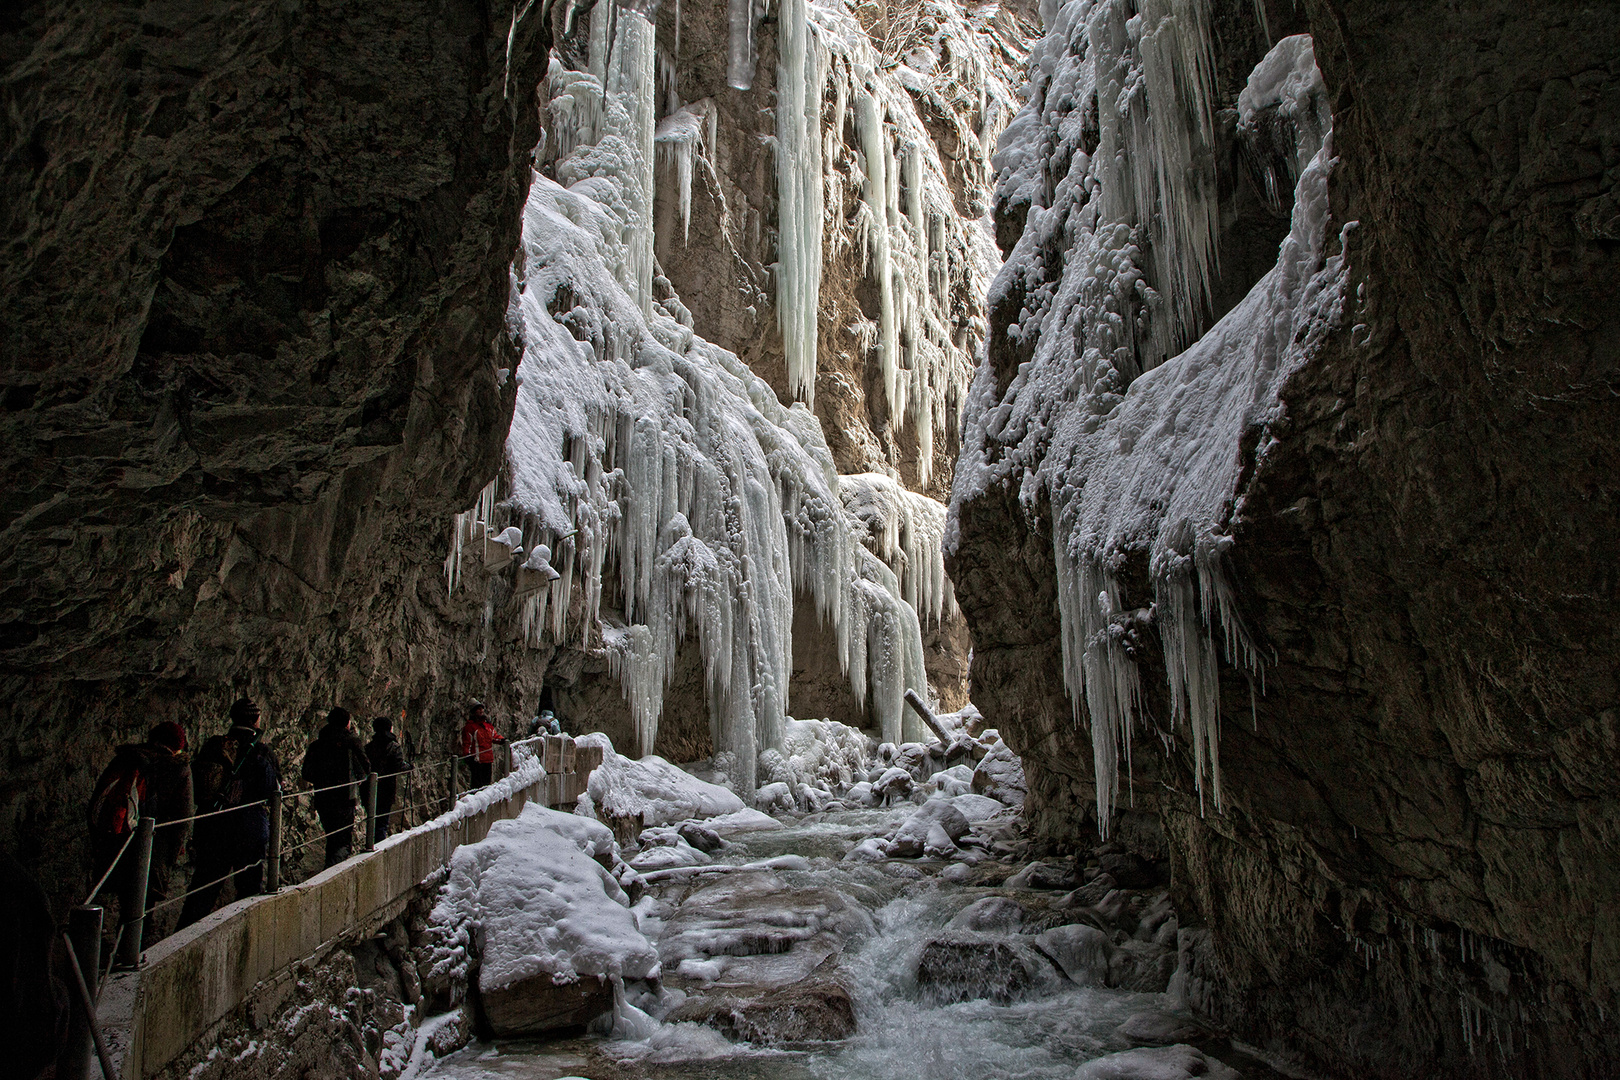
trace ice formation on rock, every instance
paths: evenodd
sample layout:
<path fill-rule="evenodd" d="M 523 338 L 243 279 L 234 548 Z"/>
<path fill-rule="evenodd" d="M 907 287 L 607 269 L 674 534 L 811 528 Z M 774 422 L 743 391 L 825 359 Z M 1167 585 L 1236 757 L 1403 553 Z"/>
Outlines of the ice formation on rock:
<path fill-rule="evenodd" d="M 840 475 L 839 485 L 845 506 L 865 528 L 869 546 L 900 579 L 902 595 L 926 625 L 936 625 L 956 612 L 955 596 L 945 572 L 942 545 L 946 514 L 945 504 L 904 488 L 894 479 L 883 474 Z"/>
<path fill-rule="evenodd" d="M 1144 627 L 1156 626 L 1163 644 L 1175 723 L 1191 731 L 1198 790 L 1220 808 L 1217 636 L 1228 661 L 1254 677 L 1261 671 L 1259 649 L 1241 623 L 1222 565 L 1242 432 L 1277 415 L 1279 388 L 1336 321 L 1345 282 L 1341 255 L 1329 255 L 1326 179 L 1332 167 L 1330 119 L 1307 37 L 1285 39 L 1260 64 L 1244 93 L 1243 124 L 1270 109 L 1288 118 L 1299 164 L 1292 225 L 1275 266 L 1232 311 L 1172 360 L 1162 357 L 1196 334 L 1213 258 L 1214 183 L 1206 169 L 1209 102 L 1207 14 L 1202 0 L 1134 4 L 1123 0 L 1070 0 L 1057 9 L 1031 59 L 1032 99 L 1004 134 L 998 155 L 1002 198 L 1030 202 L 1025 230 L 992 290 L 992 299 L 1029 282 L 1020 321 L 1007 331 L 1014 340 L 1035 338 L 1033 354 L 1000 392 L 990 363 L 980 366 L 970 392 L 952 507 L 997 483 L 1016 482 L 1027 505 L 1044 489 L 1051 499 L 1066 682 L 1078 719 L 1090 718 L 1100 823 L 1106 830 L 1139 705 L 1140 680 L 1130 642 Z M 1130 552 L 1145 553 L 1154 591 L 1152 609 L 1124 609 L 1116 573 Z M 1045 277 L 1039 262 L 1054 247 L 1066 249 L 1061 269 Z M 954 516 L 945 541 L 954 545 Z"/>
<path fill-rule="evenodd" d="M 917 442 L 920 481 L 926 486 L 933 471 L 935 434 L 953 425 L 963 403 L 984 326 L 976 307 L 1000 261 L 992 240 L 976 221 L 964 221 L 950 183 L 951 168 L 965 169 L 992 144 L 1015 107 L 1015 93 L 1000 76 L 985 11 L 965 12 L 951 4 L 919 4 L 916 38 L 907 40 L 904 55 L 883 55 L 857 17 L 843 3 L 819 3 L 809 7 L 809 19 L 826 51 L 820 83 L 832 106 L 819 159 L 825 188 L 828 251 L 857 251 L 861 270 L 877 287 L 876 321 L 860 316 L 847 327 L 863 355 L 874 351 L 883 375 L 885 401 L 894 435 L 911 427 Z M 950 130 L 944 141 L 958 147 L 949 167 L 929 123 Z M 814 352 L 805 354 L 803 386 L 814 383 Z M 851 119 L 858 145 L 845 145 L 843 135 Z"/>
<path fill-rule="evenodd" d="M 520 565 L 515 592 L 527 641 L 605 648 L 624 688 L 642 754 L 654 746 L 669 663 L 686 637 L 695 635 L 704 667 L 714 742 L 739 790 L 752 791 L 758 751 L 782 742 L 795 594 L 808 596 L 835 633 L 841 666 L 889 739 L 916 738 L 916 721 L 902 703 L 907 688 L 927 692 L 918 615 L 903 598 L 901 578 L 860 543 L 817 420 L 803 405 L 786 406 L 732 354 L 696 336 L 677 298 L 656 299 L 651 226 L 655 145 L 679 160 L 703 143 L 697 109 L 680 107 L 658 124 L 651 24 L 634 10 L 599 3 L 591 14 L 589 71 L 568 69 L 555 57 L 547 80 L 556 183 L 537 173 L 525 211 L 523 250 L 514 267 L 510 325 L 525 347 L 508 444 L 509 486 L 499 501 L 493 488 L 458 522 L 447 574 L 454 586 L 462 545 L 515 522 L 524 550 L 548 549 L 556 578 Z"/>

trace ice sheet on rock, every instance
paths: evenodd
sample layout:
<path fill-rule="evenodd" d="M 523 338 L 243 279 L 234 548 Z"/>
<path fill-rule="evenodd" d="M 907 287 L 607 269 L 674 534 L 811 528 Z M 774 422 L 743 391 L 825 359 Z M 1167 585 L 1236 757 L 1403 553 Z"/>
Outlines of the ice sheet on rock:
<path fill-rule="evenodd" d="M 865 777 L 865 762 L 869 755 L 869 739 L 859 729 L 831 720 L 797 720 L 790 717 L 786 721 L 781 749 L 762 751 L 760 770 L 762 779 L 785 782 L 795 790 L 801 784 L 834 792 L 843 791 Z"/>
<path fill-rule="evenodd" d="M 991 290 L 991 304 L 1021 291 L 1022 312 L 1007 334 L 1034 349 L 1002 392 L 987 362 L 971 387 L 945 545 L 955 546 L 957 507 L 1001 482 L 1013 483 L 1026 507 L 1050 498 L 1066 686 L 1078 721 L 1091 729 L 1100 824 L 1105 832 L 1131 756 L 1131 738 L 1141 690 L 1134 654 L 1139 634 L 1156 629 L 1166 658 L 1173 723 L 1190 737 L 1199 793 L 1220 806 L 1218 656 L 1257 678 L 1261 652 L 1239 617 L 1224 569 L 1243 434 L 1279 415 L 1278 390 L 1337 322 L 1345 278 L 1342 255 L 1328 255 L 1326 180 L 1333 163 L 1326 102 L 1306 38 L 1279 41 L 1245 88 L 1248 118 L 1272 106 L 1287 117 L 1299 170 L 1292 224 L 1275 266 L 1239 305 L 1205 332 L 1201 312 L 1212 265 L 1215 200 L 1209 133 L 1208 19 L 1205 1 L 1069 0 L 1052 8 L 1046 35 L 1030 56 L 1031 98 L 1003 135 L 997 157 L 1001 199 L 1029 203 L 1026 228 Z M 1125 597 L 1114 575 L 1131 553 L 1146 554 L 1153 596 Z M 1064 263 L 1048 274 L 1043 251 L 1063 247 Z"/>
<path fill-rule="evenodd" d="M 704 866 L 711 864 L 712 858 L 679 839 L 667 844 L 645 845 L 646 833 L 642 833 L 644 848 L 629 860 L 629 864 L 640 873 L 644 873 L 677 867 Z"/>
<path fill-rule="evenodd" d="M 496 823 L 483 841 L 458 848 L 452 856 L 449 876 L 431 918 L 450 941 L 464 944 L 475 927 L 482 945 L 479 986 L 487 991 L 543 974 L 560 984 L 588 975 L 646 979 L 659 975 L 657 951 L 639 931 L 618 883 L 589 853 L 613 842 L 605 827 L 529 803 L 518 817 Z"/>
<path fill-rule="evenodd" d="M 1324 138 L 1330 116 L 1325 87 L 1314 61 L 1312 38 L 1307 34 L 1280 39 L 1253 71 L 1238 99 L 1239 136 L 1245 146 L 1270 149 L 1269 155 L 1256 148 L 1249 156 L 1259 165 L 1267 202 L 1277 211 L 1285 210 L 1284 193 L 1291 192 Z M 1272 159 L 1279 150 L 1284 152 L 1281 162 Z"/>
<path fill-rule="evenodd" d="M 972 793 L 958 795 L 952 798 L 952 804 L 972 825 L 984 821 L 1007 809 L 1006 805 L 995 799 Z"/>
<path fill-rule="evenodd" d="M 701 780 L 658 756 L 649 755 L 637 761 L 616 753 L 607 735 L 594 733 L 578 737 L 576 744 L 601 747 L 603 762 L 592 772 L 587 784 L 587 794 L 599 814 L 626 819 L 638 819 L 645 825 L 667 825 L 693 818 L 711 818 L 744 810 L 742 799 L 728 789 Z"/>
<path fill-rule="evenodd" d="M 771 817 L 755 809 L 746 808 L 704 819 L 704 825 L 723 836 L 735 833 L 776 830 L 783 828 L 782 823 Z"/>

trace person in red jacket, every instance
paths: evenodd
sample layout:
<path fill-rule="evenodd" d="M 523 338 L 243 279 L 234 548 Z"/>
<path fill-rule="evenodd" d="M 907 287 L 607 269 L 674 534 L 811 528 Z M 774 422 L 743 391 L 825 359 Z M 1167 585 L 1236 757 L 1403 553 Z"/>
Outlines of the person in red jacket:
<path fill-rule="evenodd" d="M 474 701 L 470 706 L 468 718 L 461 732 L 460 741 L 460 755 L 468 761 L 472 789 L 487 786 L 492 780 L 495 743 L 506 741 L 488 718 L 483 703 Z"/>

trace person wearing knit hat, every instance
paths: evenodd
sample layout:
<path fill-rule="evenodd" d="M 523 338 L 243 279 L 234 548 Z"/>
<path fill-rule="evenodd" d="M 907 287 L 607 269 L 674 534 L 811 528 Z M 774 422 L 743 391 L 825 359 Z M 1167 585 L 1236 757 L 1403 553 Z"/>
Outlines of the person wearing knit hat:
<path fill-rule="evenodd" d="M 392 815 L 397 794 L 400 775 L 413 768 L 405 754 L 404 749 L 394 732 L 392 717 L 379 715 L 372 722 L 374 737 L 364 748 L 372 771 L 379 775 L 376 803 L 375 840 L 380 841 L 389 835 L 393 828 Z"/>

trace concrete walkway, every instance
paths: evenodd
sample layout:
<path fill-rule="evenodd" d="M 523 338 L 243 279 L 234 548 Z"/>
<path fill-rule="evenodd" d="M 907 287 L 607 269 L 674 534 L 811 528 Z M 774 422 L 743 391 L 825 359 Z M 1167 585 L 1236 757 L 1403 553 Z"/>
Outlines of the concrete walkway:
<path fill-rule="evenodd" d="M 444 866 L 457 846 L 482 840 L 495 822 L 517 816 L 529 801 L 568 808 L 584 790 L 590 773 L 600 761 L 600 749 L 574 746 L 570 739 L 520 763 L 508 777 L 463 796 L 452 809 L 425 824 L 382 841 L 373 852 L 359 854 L 298 885 L 235 902 L 149 948 L 139 971 L 114 974 L 103 987 L 98 1012 L 122 1080 L 147 1080 L 246 1007 L 265 1017 L 272 1015 L 294 988 L 293 969 L 301 961 L 316 962 L 341 942 L 366 936 L 401 914 L 414 891 Z"/>

